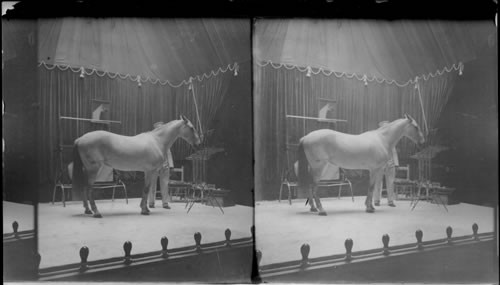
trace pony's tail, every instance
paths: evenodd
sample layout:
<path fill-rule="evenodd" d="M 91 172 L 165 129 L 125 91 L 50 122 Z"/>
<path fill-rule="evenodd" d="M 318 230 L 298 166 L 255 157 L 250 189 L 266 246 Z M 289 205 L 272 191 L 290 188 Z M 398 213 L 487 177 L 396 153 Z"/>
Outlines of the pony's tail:
<path fill-rule="evenodd" d="M 72 182 L 72 186 L 75 191 L 81 191 L 83 190 L 85 177 L 83 166 L 83 162 L 82 162 L 77 143 L 74 144 L 73 153 L 73 165 Z"/>
<path fill-rule="evenodd" d="M 298 161 L 298 185 L 301 187 L 309 187 L 312 181 L 312 178 L 309 172 L 309 167 L 306 155 L 304 149 L 303 143 L 302 140 L 299 144 L 297 153 Z"/>

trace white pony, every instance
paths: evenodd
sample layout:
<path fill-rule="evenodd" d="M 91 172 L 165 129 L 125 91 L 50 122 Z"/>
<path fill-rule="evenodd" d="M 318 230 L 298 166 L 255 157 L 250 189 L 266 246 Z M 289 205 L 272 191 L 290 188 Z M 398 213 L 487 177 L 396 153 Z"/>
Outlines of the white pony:
<path fill-rule="evenodd" d="M 372 204 L 374 184 L 377 177 L 392 155 L 391 151 L 402 137 L 406 136 L 415 143 L 424 143 L 425 139 L 416 121 L 410 116 L 405 114 L 404 118 L 398 119 L 379 128 L 356 135 L 347 134 L 328 129 L 315 130 L 300 139 L 298 151 L 298 177 L 299 187 L 303 191 L 309 188 L 309 203 L 313 212 L 319 211 L 319 215 L 326 215 L 319 199 L 316 195 L 316 189 L 322 173 L 325 166 L 329 163 L 345 169 L 360 169 L 369 170 L 370 176 L 370 183 L 365 203 L 367 212 L 373 213 L 375 209 Z"/>
<path fill-rule="evenodd" d="M 177 138 L 181 137 L 191 145 L 198 146 L 201 142 L 198 133 L 189 120 L 181 115 L 180 119 L 169 122 L 151 131 L 132 136 L 125 136 L 103 131 L 95 131 L 87 133 L 75 140 L 73 156 L 74 167 L 73 172 L 73 189 L 83 191 L 83 205 L 85 209 L 85 214 L 91 214 L 98 219 L 102 217 L 97 208 L 92 193 L 92 187 L 100 170 L 104 165 L 121 171 L 143 171 L 145 175 L 145 181 L 140 206 L 142 215 L 149 215 L 147 204 L 147 198 L 150 187 L 151 177 L 163 164 L 166 158 L 167 152 Z M 87 191 L 89 191 L 88 197 L 92 211 L 88 208 L 87 197 Z"/>

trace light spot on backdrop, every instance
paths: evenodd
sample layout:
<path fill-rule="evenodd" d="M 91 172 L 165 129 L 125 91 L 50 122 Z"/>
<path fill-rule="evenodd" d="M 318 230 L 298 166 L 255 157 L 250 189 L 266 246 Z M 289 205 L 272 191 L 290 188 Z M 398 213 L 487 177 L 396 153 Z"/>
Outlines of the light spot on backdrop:
<path fill-rule="evenodd" d="M 13 6 L 19 2 L 20 1 L 4 1 L 6 2 L 2 2 L 2 16 L 4 16 L 6 14 L 7 10 L 10 10 L 14 8 Z"/>

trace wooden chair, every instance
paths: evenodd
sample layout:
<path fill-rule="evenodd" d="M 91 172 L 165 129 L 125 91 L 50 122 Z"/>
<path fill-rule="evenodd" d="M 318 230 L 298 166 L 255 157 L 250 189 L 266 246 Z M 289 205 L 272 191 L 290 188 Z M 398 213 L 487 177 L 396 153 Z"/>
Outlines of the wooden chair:
<path fill-rule="evenodd" d="M 416 185 L 416 181 L 412 181 L 410 178 L 410 165 L 404 166 L 397 166 L 396 171 L 396 176 L 394 180 L 394 190 L 397 200 L 406 200 L 404 199 L 413 200 L 414 198 Z M 404 198 L 401 198 L 400 195 L 404 196 Z"/>
<path fill-rule="evenodd" d="M 52 204 L 54 204 L 57 190 L 61 188 L 62 195 L 62 199 L 63 207 L 65 207 L 66 197 L 66 189 L 72 189 L 72 178 L 73 164 L 72 162 L 68 164 L 67 169 L 64 173 L 59 173 L 54 186 Z M 128 198 L 126 186 L 120 179 L 115 179 L 115 173 L 113 173 L 113 181 L 105 182 L 95 182 L 91 189 L 106 189 L 111 188 L 113 189 L 112 196 L 112 201 L 114 201 L 115 193 L 116 188 L 119 187 L 123 188 L 126 201 L 128 205 Z"/>
<path fill-rule="evenodd" d="M 327 180 L 322 180 L 318 183 L 317 187 L 339 187 L 338 195 L 338 199 L 340 199 L 342 191 L 342 186 L 349 186 L 349 189 L 351 193 L 351 197 L 353 202 L 354 202 L 354 197 L 352 188 L 352 184 L 348 178 L 346 177 L 342 168 L 339 168 L 339 179 Z"/>
<path fill-rule="evenodd" d="M 345 176 L 344 171 L 339 167 L 339 178 L 337 179 L 322 180 L 318 183 L 317 187 L 339 187 L 338 199 L 340 199 L 342 191 L 342 186 L 348 186 L 351 193 L 352 201 L 354 202 L 353 190 L 352 189 L 352 184 L 349 179 Z M 282 177 L 279 195 L 279 202 L 281 202 L 283 188 L 286 186 L 288 193 L 288 201 L 291 206 L 291 201 L 292 197 L 295 197 L 296 193 L 294 194 L 293 190 L 297 188 L 298 184 L 296 181 L 296 177 L 292 176 L 292 172 L 288 169 L 285 169 L 283 173 L 282 172 Z"/>
<path fill-rule="evenodd" d="M 171 201 L 175 201 L 171 198 L 175 196 L 180 197 L 180 201 L 186 201 L 191 185 L 190 183 L 185 182 L 184 177 L 184 166 L 183 166 L 179 168 L 172 168 L 170 169 L 171 175 L 173 174 L 177 175 L 178 179 L 170 179 L 168 184 L 170 197 Z"/>
<path fill-rule="evenodd" d="M 294 194 L 294 189 L 298 187 L 298 183 L 297 183 L 295 178 L 292 177 L 293 174 L 291 173 L 290 169 L 284 169 L 282 173 L 282 177 L 281 182 L 279 196 L 279 202 L 281 202 L 282 196 L 282 192 L 284 187 L 287 187 L 288 196 L 288 200 L 290 205 L 292 204 L 291 199 L 296 196 L 296 191 Z"/>

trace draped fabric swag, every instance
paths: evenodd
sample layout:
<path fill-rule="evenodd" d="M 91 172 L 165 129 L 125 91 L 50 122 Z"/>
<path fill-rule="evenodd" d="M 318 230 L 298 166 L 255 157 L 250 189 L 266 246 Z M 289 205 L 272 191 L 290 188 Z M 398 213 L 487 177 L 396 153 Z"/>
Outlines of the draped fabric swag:
<path fill-rule="evenodd" d="M 210 72 L 237 62 L 249 61 L 250 56 L 246 51 L 250 41 L 250 26 L 248 20 L 224 19 L 154 19 L 120 18 L 94 19 L 90 18 L 65 18 L 61 19 L 47 19 L 39 20 L 39 61 L 52 65 L 66 65 L 88 69 L 128 75 L 135 79 L 138 75 L 143 80 L 160 81 L 164 84 L 167 80 L 170 85 L 177 85 L 191 77 Z"/>

